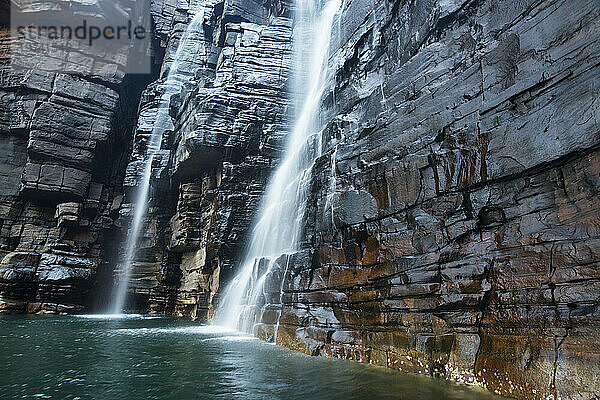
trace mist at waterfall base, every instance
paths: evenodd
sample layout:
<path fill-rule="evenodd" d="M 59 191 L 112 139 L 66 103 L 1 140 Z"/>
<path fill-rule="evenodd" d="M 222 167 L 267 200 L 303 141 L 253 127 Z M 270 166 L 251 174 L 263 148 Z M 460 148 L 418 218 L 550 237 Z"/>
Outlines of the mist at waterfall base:
<path fill-rule="evenodd" d="M 163 92 L 157 109 L 154 123 L 146 151 L 141 178 L 137 190 L 134 205 L 134 214 L 127 237 L 124 256 L 117 279 L 113 294 L 109 312 L 113 314 L 120 314 L 123 310 L 127 297 L 130 281 L 132 277 L 133 263 L 147 211 L 151 184 L 152 164 L 156 154 L 160 151 L 161 144 L 164 132 L 173 129 L 173 123 L 169 113 L 171 97 L 175 94 L 180 92 L 184 84 L 192 78 L 197 67 L 196 59 L 199 55 L 200 44 L 203 36 L 204 2 L 196 4 L 196 9 L 191 11 L 195 13 L 180 40 L 163 84 Z"/>
<path fill-rule="evenodd" d="M 281 296 L 276 300 L 264 295 L 263 287 L 272 274 L 278 274 L 281 287 L 286 279 L 288 262 L 285 257 L 297 251 L 303 228 L 306 204 L 314 161 L 321 155 L 321 128 L 317 117 L 322 96 L 328 88 L 330 76 L 328 65 L 328 58 L 334 20 L 341 6 L 341 0 L 330 0 L 323 2 L 316 0 L 296 0 L 295 5 L 294 49 L 292 86 L 291 90 L 293 103 L 296 111 L 295 122 L 287 140 L 287 146 L 283 154 L 281 162 L 267 186 L 251 237 L 238 272 L 225 291 L 215 317 L 216 324 L 251 333 L 254 325 L 260 318 L 264 304 L 272 307 L 281 301 Z"/>
<path fill-rule="evenodd" d="M 200 326 L 193 322 L 153 316 L 130 315 L 118 319 L 92 315 L 83 317 L 37 316 L 0 316 L 0 362 L 3 368 L 0 377 L 0 399 L 104 399 L 117 400 L 145 399 L 164 400 L 168 399 L 307 400 L 359 400 L 384 399 L 407 400 L 484 400 L 500 399 L 491 394 L 468 387 L 456 385 L 422 376 L 402 374 L 388 369 L 343 361 L 307 356 L 265 343 L 250 336 L 211 326 Z"/>

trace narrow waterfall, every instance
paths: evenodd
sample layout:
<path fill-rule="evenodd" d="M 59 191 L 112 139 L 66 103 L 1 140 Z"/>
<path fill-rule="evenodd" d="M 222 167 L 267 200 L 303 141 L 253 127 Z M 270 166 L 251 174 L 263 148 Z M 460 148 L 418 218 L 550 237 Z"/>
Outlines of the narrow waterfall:
<path fill-rule="evenodd" d="M 163 84 L 163 92 L 158 107 L 153 127 L 147 146 L 141 182 L 138 186 L 135 202 L 135 211 L 126 242 L 125 253 L 117 283 L 114 290 L 110 311 L 114 314 L 121 313 L 125 304 L 135 256 L 139 238 L 142 230 L 148 204 L 153 160 L 155 156 L 160 150 L 164 132 L 173 129 L 173 122 L 169 114 L 170 102 L 173 95 L 180 92 L 182 86 L 194 76 L 194 66 L 198 66 L 197 61 L 203 40 L 204 0 L 192 1 L 192 8 L 189 12 L 193 14 L 193 18 L 180 39 L 166 78 Z"/>
<path fill-rule="evenodd" d="M 269 299 L 264 299 L 263 287 L 280 256 L 298 251 L 304 221 L 306 204 L 312 169 L 315 159 L 321 155 L 321 129 L 317 116 L 322 96 L 328 85 L 328 57 L 334 19 L 341 5 L 341 0 L 297 0 L 295 12 L 294 45 L 294 72 L 292 92 L 296 113 L 294 126 L 288 137 L 287 145 L 280 164 L 268 184 L 248 246 L 239 271 L 225 291 L 215 318 L 217 324 L 244 331 L 251 332 L 260 315 L 262 303 L 270 303 Z M 285 265 L 281 271 L 284 275 L 288 272 Z M 282 282 L 286 277 L 280 276 Z"/>

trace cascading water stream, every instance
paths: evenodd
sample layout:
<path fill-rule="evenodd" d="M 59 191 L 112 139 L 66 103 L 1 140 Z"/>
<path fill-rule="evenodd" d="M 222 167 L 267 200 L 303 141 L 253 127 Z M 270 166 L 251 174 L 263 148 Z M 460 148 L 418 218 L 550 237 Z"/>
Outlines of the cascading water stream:
<path fill-rule="evenodd" d="M 341 0 L 297 0 L 295 12 L 294 45 L 294 87 L 292 91 L 297 112 L 294 126 L 288 137 L 287 145 L 281 162 L 267 186 L 254 228 L 238 274 L 227 287 L 215 317 L 215 324 L 250 332 L 259 316 L 259 299 L 263 293 L 263 287 L 277 260 L 280 256 L 297 252 L 302 231 L 313 163 L 321 154 L 321 131 L 317 118 L 322 96 L 328 85 L 328 57 L 334 19 L 341 5 Z M 287 275 L 287 261 L 282 272 Z"/>
<path fill-rule="evenodd" d="M 128 288 L 132 273 L 133 264 L 140 235 L 147 210 L 153 159 L 160 149 L 163 135 L 166 130 L 173 129 L 173 123 L 169 113 L 171 97 L 175 94 L 180 92 L 182 86 L 194 76 L 194 66 L 198 66 L 197 59 L 203 38 L 204 1 L 201 0 L 192 5 L 190 12 L 195 13 L 180 40 L 168 73 L 163 85 L 164 90 L 159 103 L 155 120 L 149 141 L 147 145 L 145 160 L 141 181 L 136 194 L 134 215 L 126 243 L 125 253 L 119 278 L 114 290 L 110 311 L 114 314 L 120 314 L 123 310 L 127 296 Z"/>

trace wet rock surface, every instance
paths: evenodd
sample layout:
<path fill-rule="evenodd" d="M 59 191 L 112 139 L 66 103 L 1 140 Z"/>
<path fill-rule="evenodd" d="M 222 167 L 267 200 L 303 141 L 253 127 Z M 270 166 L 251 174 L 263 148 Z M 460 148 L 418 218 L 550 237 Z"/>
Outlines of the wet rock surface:
<path fill-rule="evenodd" d="M 344 358 L 481 385 L 503 394 L 526 399 L 591 399 L 599 397 L 600 363 L 600 238 L 598 232 L 600 153 L 598 89 L 600 54 L 598 5 L 594 0 L 506 1 L 477 0 L 375 1 L 345 1 L 330 57 L 335 89 L 324 97 L 320 113 L 327 126 L 322 134 L 324 154 L 314 165 L 302 251 L 278 258 L 260 300 L 262 318 L 254 330 L 259 337 L 309 354 Z M 74 312 L 84 310 L 120 272 L 121 247 L 135 209 L 134 201 L 165 78 L 182 34 L 200 1 L 152 0 L 157 62 L 164 58 L 157 81 L 146 86 L 138 106 L 140 83 L 124 76 L 110 83 L 84 76 L 57 75 L 34 71 L 18 75 L 1 59 L 0 176 L 0 312 Z M 287 98 L 290 72 L 292 22 L 289 2 L 233 1 L 204 3 L 203 36 L 197 38 L 201 51 L 185 60 L 191 79 L 170 102 L 174 127 L 165 133 L 160 151 L 153 161 L 150 202 L 131 278 L 129 309 L 209 319 L 222 290 L 235 273 L 266 182 L 278 162 L 292 115 Z M 0 46 L 8 46 L 11 34 L 2 30 Z"/>
<path fill-rule="evenodd" d="M 337 73 L 335 91 L 325 99 L 321 112 L 329 117 L 324 141 L 329 153 L 317 161 L 306 227 L 306 257 L 292 269 L 284 288 L 283 310 L 277 333 L 279 343 L 308 353 L 345 358 L 479 384 L 504 394 L 524 399 L 591 399 L 600 396 L 595 384 L 600 378 L 598 231 L 598 188 L 600 167 L 597 82 L 600 77 L 597 3 L 585 1 L 477 1 L 377 2 L 375 6 L 358 1 L 346 3 L 332 65 Z"/>
<path fill-rule="evenodd" d="M 91 293 L 102 271 L 110 268 L 110 248 L 115 234 L 124 170 L 128 157 L 132 125 L 141 88 L 147 84 L 146 78 L 125 76 L 121 59 L 90 61 L 92 54 L 78 53 L 79 60 L 61 73 L 46 69 L 31 62 L 40 54 L 15 53 L 15 32 L 9 29 L 7 17 L 0 31 L 0 207 L 0 312 L 80 312 L 93 304 Z M 30 2 L 26 7 L 36 11 L 43 2 Z M 66 51 L 54 57 L 68 57 L 74 54 Z M 89 2 L 81 7 L 96 7 L 97 3 Z M 8 2 L 2 2 L 2 9 L 8 12 Z M 22 59 L 30 62 L 19 64 Z"/>
<path fill-rule="evenodd" d="M 132 300 L 128 308 L 205 319 L 211 314 L 221 287 L 232 276 L 265 184 L 279 158 L 288 122 L 287 82 L 290 68 L 292 25 L 287 7 L 278 3 L 231 2 L 227 3 L 163 1 L 153 7 L 157 26 L 166 50 L 160 79 L 147 88 L 142 96 L 132 158 L 127 168 L 124 185 L 126 193 L 120 220 L 126 230 L 135 209 L 135 196 L 146 159 L 146 143 L 154 128 L 156 112 L 164 87 L 164 82 L 183 32 L 195 13 L 203 12 L 203 35 L 193 38 L 196 52 L 183 54 L 184 72 L 188 80 L 170 102 L 173 127 L 165 131 L 161 149 L 153 161 L 150 204 L 134 265 L 130 288 Z M 114 273 L 120 275 L 120 265 Z"/>
<path fill-rule="evenodd" d="M 92 308 L 103 312 L 110 301 L 112 282 L 120 277 L 124 243 L 135 209 L 135 199 L 146 159 L 147 144 L 155 124 L 165 80 L 181 38 L 196 10 L 203 9 L 202 35 L 193 38 L 196 53 L 184 53 L 182 69 L 189 80 L 170 101 L 173 128 L 167 127 L 159 153 L 153 158 L 150 204 L 136 255 L 131 281 L 129 310 L 169 313 L 206 319 L 222 280 L 227 280 L 232 273 L 266 181 L 281 152 L 281 142 L 286 132 L 288 108 L 286 90 L 291 48 L 291 21 L 286 3 L 152 0 L 151 4 L 155 41 L 153 48 L 159 79 L 148 85 L 149 76 L 137 79 L 121 74 L 106 78 L 84 72 L 58 74 L 39 70 L 14 70 L 8 57 L 12 34 L 6 29 L 3 34 L 2 110 L 0 124 L 2 132 L 0 177 L 7 191 L 2 192 L 2 261 L 0 285 L 3 312 L 80 312 Z"/>

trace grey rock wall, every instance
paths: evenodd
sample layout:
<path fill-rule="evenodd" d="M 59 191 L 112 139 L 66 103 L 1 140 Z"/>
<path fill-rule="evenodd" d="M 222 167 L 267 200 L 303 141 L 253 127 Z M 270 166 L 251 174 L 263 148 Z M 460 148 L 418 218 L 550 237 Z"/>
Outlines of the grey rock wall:
<path fill-rule="evenodd" d="M 333 91 L 324 97 L 320 113 L 326 126 L 323 136 L 324 155 L 315 162 L 302 251 L 282 257 L 267 283 L 265 297 L 276 303 L 266 307 L 256 334 L 307 354 L 344 358 L 481 385 L 497 392 L 523 399 L 592 399 L 600 396 L 596 383 L 600 380 L 598 187 L 599 183 L 599 3 L 594 0 L 464 0 L 384 1 L 346 0 L 332 42 Z M 152 8 L 160 73 L 138 98 L 141 83 L 123 75 L 105 82 L 88 76 L 54 75 L 36 71 L 16 75 L 5 57 L 0 60 L 0 312 L 78 312 L 90 306 L 93 298 L 109 299 L 111 278 L 120 273 L 121 239 L 128 232 L 148 137 L 152 130 L 163 81 L 196 1 L 152 0 Z M 291 2 L 238 0 L 206 1 L 200 54 L 189 61 L 192 79 L 170 103 L 175 130 L 167 132 L 153 166 L 150 205 L 132 274 L 129 309 L 209 319 L 222 289 L 233 276 L 267 179 L 277 165 L 291 121 L 286 91 L 291 68 Z M 0 46 L 7 47 L 11 36 L 3 30 Z"/>
<path fill-rule="evenodd" d="M 281 152 L 281 143 L 287 129 L 288 104 L 286 94 L 291 47 L 291 21 L 284 5 L 270 2 L 234 1 L 223 3 L 209 1 L 204 4 L 203 37 L 198 38 L 200 55 L 189 55 L 189 74 L 193 77 L 171 101 L 171 113 L 175 126 L 174 132 L 166 132 L 160 152 L 154 163 L 150 205 L 131 280 L 131 309 L 149 310 L 206 319 L 214 306 L 219 289 L 231 276 L 244 245 L 244 241 L 266 181 Z M 128 166 L 124 185 L 128 194 L 121 210 L 122 226 L 126 229 L 133 214 L 135 194 L 144 164 L 145 142 L 152 130 L 160 93 L 160 84 L 166 74 L 180 38 L 198 3 L 156 2 L 154 9 L 155 22 L 167 50 L 161 80 L 149 86 L 142 97 L 132 159 Z"/>
<path fill-rule="evenodd" d="M 284 310 L 278 330 L 278 343 L 311 354 L 347 358 L 394 368 L 479 384 L 504 394 L 524 399 L 590 399 L 599 397 L 600 357 L 598 290 L 600 279 L 598 239 L 599 129 L 598 85 L 600 74 L 598 1 L 420 1 L 374 2 L 346 1 L 331 63 L 336 73 L 335 91 L 323 101 L 322 112 L 329 122 L 325 142 L 328 152 L 317 163 L 306 231 L 305 251 L 295 257 L 293 272 L 285 282 Z"/>
<path fill-rule="evenodd" d="M 92 61 L 93 54 L 78 52 L 80 62 L 71 64 L 61 73 L 35 66 L 33 62 L 20 65 L 18 60 L 35 60 L 40 54 L 19 52 L 19 57 L 13 57 L 15 49 L 11 47 L 15 37 L 3 18 L 0 40 L 0 155 L 2 162 L 0 169 L 0 312 L 80 312 L 94 303 L 91 292 L 98 282 L 99 273 L 109 268 L 111 256 L 105 252 L 115 237 L 115 222 L 118 217 L 124 168 L 128 158 L 131 131 L 140 90 L 146 83 L 143 78 L 126 76 L 124 72 L 125 66 L 120 58 Z M 63 62 L 75 53 L 54 53 L 57 63 Z M 2 2 L 3 13 L 8 11 L 8 2 Z M 26 6 L 35 11 L 38 4 L 34 2 Z M 91 9 L 97 5 L 89 3 Z"/>

